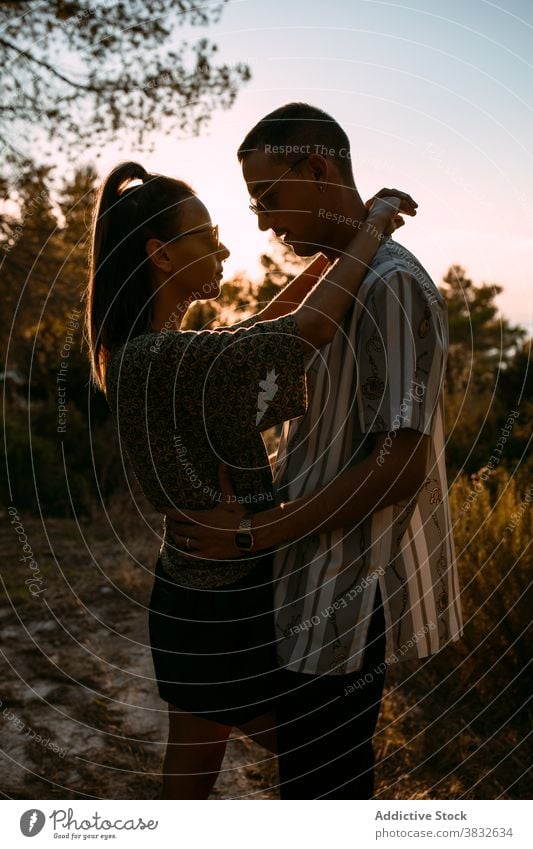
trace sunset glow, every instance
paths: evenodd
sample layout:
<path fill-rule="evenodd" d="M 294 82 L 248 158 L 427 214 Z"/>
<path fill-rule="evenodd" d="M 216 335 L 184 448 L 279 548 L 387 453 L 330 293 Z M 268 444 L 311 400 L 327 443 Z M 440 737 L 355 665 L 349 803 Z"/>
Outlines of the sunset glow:
<path fill-rule="evenodd" d="M 419 202 L 419 215 L 397 237 L 418 256 L 438 284 L 451 263 L 462 264 L 476 283 L 499 283 L 505 290 L 498 300 L 502 312 L 513 321 L 531 327 L 530 287 L 533 258 L 532 162 L 531 66 L 526 60 L 531 11 L 528 2 L 514 2 L 508 12 L 485 2 L 441 4 L 436 2 L 412 3 L 410 9 L 392 3 L 329 2 L 326 21 L 323 4 L 298 1 L 289 5 L 230 2 L 220 23 L 212 31 L 219 44 L 221 59 L 247 61 L 252 69 L 252 81 L 243 87 L 232 110 L 214 113 L 210 126 L 200 138 L 182 139 L 161 135 L 151 156 L 138 155 L 149 168 L 181 177 L 191 182 L 209 208 L 232 254 L 226 265 L 228 276 L 238 269 L 259 277 L 258 255 L 267 248 L 268 236 L 257 231 L 235 153 L 247 130 L 265 113 L 290 100 L 306 100 L 332 113 L 346 129 L 351 140 L 356 184 L 365 198 L 385 185 L 408 190 Z M 102 173 L 120 159 L 138 154 L 126 145 L 107 148 L 96 160 Z M 277 8 L 276 26 L 272 26 L 272 7 Z"/>

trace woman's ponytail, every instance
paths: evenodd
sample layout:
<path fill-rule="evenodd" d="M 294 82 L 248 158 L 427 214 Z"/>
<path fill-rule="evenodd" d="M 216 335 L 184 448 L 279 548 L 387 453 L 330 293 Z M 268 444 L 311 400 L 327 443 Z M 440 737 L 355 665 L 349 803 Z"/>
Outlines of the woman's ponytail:
<path fill-rule="evenodd" d="M 178 204 L 195 193 L 183 182 L 158 175 L 151 175 L 137 162 L 125 162 L 114 168 L 103 182 L 97 194 L 94 211 L 90 255 L 89 281 L 86 294 L 85 330 L 89 348 L 92 378 L 96 386 L 105 392 L 105 371 L 111 352 L 129 339 L 150 328 L 153 290 L 148 270 L 145 244 L 149 237 L 168 239 L 178 232 Z"/>

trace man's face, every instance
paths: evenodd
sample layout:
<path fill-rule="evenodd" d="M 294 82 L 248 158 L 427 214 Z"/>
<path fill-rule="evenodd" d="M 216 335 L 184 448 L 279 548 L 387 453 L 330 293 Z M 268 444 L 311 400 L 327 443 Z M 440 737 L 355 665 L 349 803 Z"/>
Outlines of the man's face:
<path fill-rule="evenodd" d="M 243 174 L 252 202 L 260 208 L 257 215 L 259 229 L 263 231 L 270 229 L 300 256 L 311 256 L 324 247 L 326 234 L 324 219 L 318 212 L 324 204 L 324 197 L 320 190 L 320 182 L 316 179 L 315 155 L 298 157 L 304 160 L 291 168 L 291 163 L 260 151 L 248 155 L 243 162 Z"/>

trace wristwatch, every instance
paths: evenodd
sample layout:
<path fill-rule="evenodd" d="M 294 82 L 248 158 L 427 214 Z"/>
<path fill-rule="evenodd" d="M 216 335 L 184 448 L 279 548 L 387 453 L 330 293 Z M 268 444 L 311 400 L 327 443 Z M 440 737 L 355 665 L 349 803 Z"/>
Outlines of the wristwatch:
<path fill-rule="evenodd" d="M 241 520 L 235 536 L 235 543 L 236 547 L 242 550 L 249 551 L 252 549 L 254 541 L 252 530 L 252 514 L 246 514 Z"/>

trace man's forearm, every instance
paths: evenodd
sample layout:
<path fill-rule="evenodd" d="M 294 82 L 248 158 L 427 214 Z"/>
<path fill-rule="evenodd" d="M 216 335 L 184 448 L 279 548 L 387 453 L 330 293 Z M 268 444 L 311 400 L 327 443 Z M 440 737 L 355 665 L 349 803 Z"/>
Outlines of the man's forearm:
<path fill-rule="evenodd" d="M 375 455 L 371 456 L 347 469 L 319 490 L 261 513 L 255 514 L 253 518 L 254 549 L 260 550 L 285 544 L 311 534 L 322 533 L 332 529 L 354 527 L 374 512 L 410 497 L 416 492 L 417 483 L 410 474 L 405 473 L 389 464 L 377 465 Z"/>

